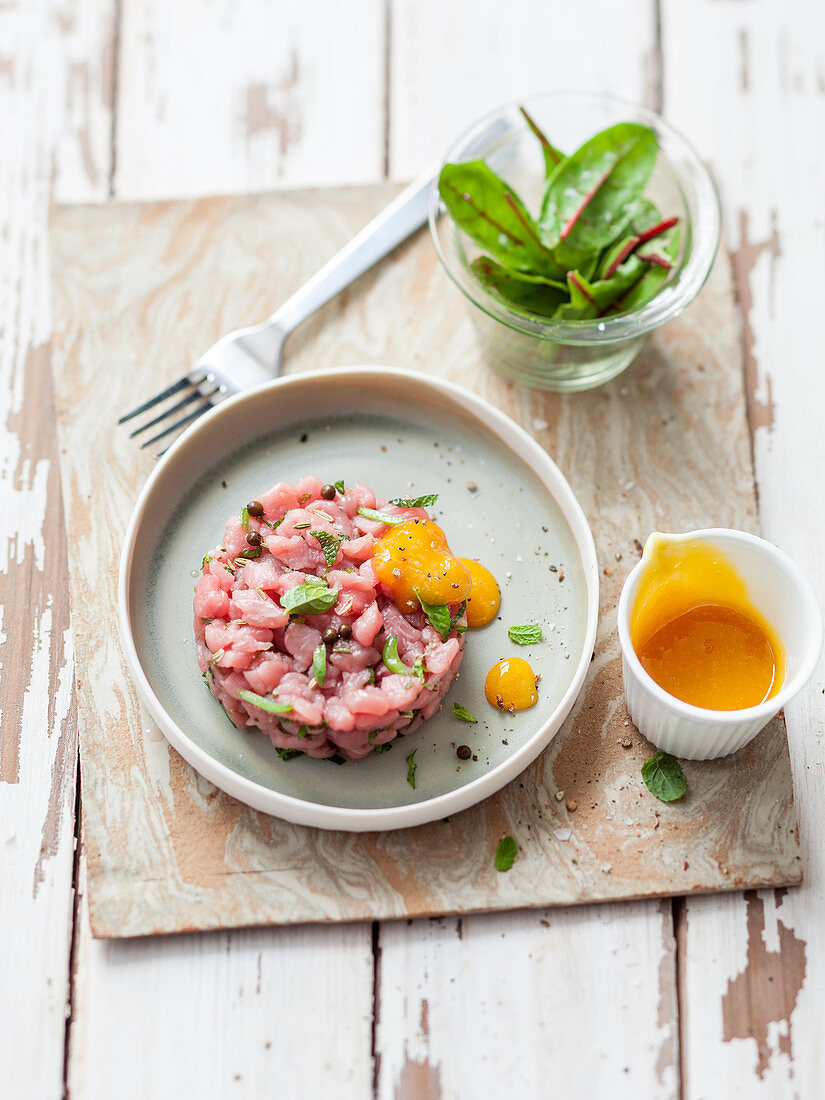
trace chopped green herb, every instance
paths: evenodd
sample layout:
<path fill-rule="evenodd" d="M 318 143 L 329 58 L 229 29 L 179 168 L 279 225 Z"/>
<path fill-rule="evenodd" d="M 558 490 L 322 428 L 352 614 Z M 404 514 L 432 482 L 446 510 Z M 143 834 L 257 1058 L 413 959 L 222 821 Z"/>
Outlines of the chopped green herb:
<path fill-rule="evenodd" d="M 502 872 L 509 871 L 513 864 L 518 850 L 516 843 L 512 836 L 506 836 L 500 840 L 497 846 L 495 857 L 495 867 L 497 871 Z"/>
<path fill-rule="evenodd" d="M 340 480 L 333 483 L 336 490 L 341 494 L 345 494 L 345 485 L 343 480 Z"/>
<path fill-rule="evenodd" d="M 313 674 L 315 679 L 319 686 L 323 687 L 325 680 L 327 664 L 325 644 L 323 642 L 315 648 L 313 655 Z"/>
<path fill-rule="evenodd" d="M 407 783 L 415 790 L 415 781 L 416 765 L 415 761 L 416 749 L 410 755 L 406 757 L 407 769 Z"/>
<path fill-rule="evenodd" d="M 329 587 L 320 577 L 311 581 L 294 587 L 286 592 L 281 598 L 281 606 L 291 614 L 320 614 L 330 610 L 336 603 L 338 599 L 338 591 Z"/>
<path fill-rule="evenodd" d="M 393 748 L 393 742 L 387 742 L 387 743 L 374 746 L 374 753 L 379 754 L 389 751 Z"/>
<path fill-rule="evenodd" d="M 303 504 L 311 499 L 311 492 L 306 492 L 297 498 L 299 504 Z"/>
<path fill-rule="evenodd" d="M 328 569 L 333 566 L 336 560 L 343 539 L 332 534 L 327 531 L 320 529 L 314 529 L 309 533 L 318 541 L 323 551 Z"/>
<path fill-rule="evenodd" d="M 369 683 L 374 686 L 375 680 L 375 674 L 374 670 L 371 666 L 368 670 L 369 678 Z"/>
<path fill-rule="evenodd" d="M 282 524 L 286 516 L 282 516 L 273 522 L 268 521 L 264 519 L 262 522 L 266 523 L 273 531 Z"/>
<path fill-rule="evenodd" d="M 412 674 L 419 677 L 422 682 L 425 680 L 426 674 L 426 664 L 423 655 L 419 655 L 415 660 L 412 667 Z"/>
<path fill-rule="evenodd" d="M 345 758 L 337 753 L 327 758 L 328 761 L 333 763 L 337 765 L 343 765 L 345 762 Z"/>
<path fill-rule="evenodd" d="M 442 641 L 446 641 L 451 629 L 451 619 L 449 609 L 447 605 L 432 605 L 425 602 L 416 591 L 416 595 L 422 608 L 431 624 L 441 637 Z"/>
<path fill-rule="evenodd" d="M 459 621 L 466 612 L 467 600 L 465 599 L 462 603 L 457 613 L 451 618 L 450 623 L 451 630 L 455 628 L 458 633 L 464 633 L 467 629 L 466 625 L 459 625 Z"/>
<path fill-rule="evenodd" d="M 382 655 L 383 662 L 390 671 L 397 674 L 409 676 L 413 674 L 410 669 L 406 666 L 398 655 L 397 640 L 396 635 L 390 635 L 387 639 L 384 645 Z"/>
<path fill-rule="evenodd" d="M 250 527 L 250 514 L 247 506 L 244 506 L 241 512 L 241 519 L 242 527 L 244 531 L 249 531 Z"/>
<path fill-rule="evenodd" d="M 419 496 L 415 498 L 398 498 L 390 500 L 390 503 L 400 507 L 410 508 L 417 507 L 425 508 L 434 505 L 438 499 L 438 493 L 432 493 Z"/>
<path fill-rule="evenodd" d="M 687 787 L 685 775 L 679 761 L 671 755 L 660 751 L 653 756 L 645 760 L 641 769 L 641 775 L 647 787 L 656 798 L 665 802 L 679 801 L 685 794 Z"/>
<path fill-rule="evenodd" d="M 368 737 L 368 744 L 372 745 L 374 742 L 380 730 L 376 729 L 371 731 Z"/>
<path fill-rule="evenodd" d="M 286 749 L 277 747 L 276 752 L 282 760 L 288 761 L 303 754 L 302 750 L 292 749 Z"/>
<path fill-rule="evenodd" d="M 358 514 L 368 519 L 390 525 L 397 525 L 405 522 L 405 517 L 401 516 L 395 516 L 384 513 L 371 508 L 359 507 L 357 510 Z"/>
<path fill-rule="evenodd" d="M 210 554 L 205 554 L 202 560 L 201 569 L 205 569 L 208 564 L 212 562 L 212 558 Z"/>
<path fill-rule="evenodd" d="M 465 722 L 473 724 L 477 724 L 478 720 L 461 704 L 457 702 L 454 702 L 452 710 L 453 717 Z"/>
<path fill-rule="evenodd" d="M 251 547 L 251 545 L 241 552 L 240 558 L 245 559 L 257 559 L 261 556 L 263 548 L 262 546 Z"/>
<path fill-rule="evenodd" d="M 308 728 L 304 723 L 298 727 L 297 736 L 302 739 L 305 739 L 309 737 L 309 732 Z"/>
<path fill-rule="evenodd" d="M 269 713 L 278 714 L 288 713 L 292 711 L 292 706 L 279 703 L 273 698 L 268 698 L 253 692 L 246 689 L 239 689 L 237 693 L 240 698 L 249 703 Z"/>
<path fill-rule="evenodd" d="M 542 641 L 542 628 L 536 624 L 526 624 L 510 627 L 508 630 L 508 635 L 511 641 L 522 646 L 537 644 Z"/>
<path fill-rule="evenodd" d="M 212 668 L 207 668 L 202 674 L 203 681 L 208 684 L 214 681 L 214 674 Z"/>

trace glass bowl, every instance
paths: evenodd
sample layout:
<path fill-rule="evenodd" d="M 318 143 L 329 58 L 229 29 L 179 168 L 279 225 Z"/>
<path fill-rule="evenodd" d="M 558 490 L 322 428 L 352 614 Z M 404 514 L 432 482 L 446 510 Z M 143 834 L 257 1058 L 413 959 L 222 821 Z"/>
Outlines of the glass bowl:
<path fill-rule="evenodd" d="M 523 106 L 554 145 L 571 153 L 595 133 L 620 121 L 641 122 L 656 131 L 660 150 L 645 196 L 656 203 L 663 218 L 679 215 L 681 228 L 680 252 L 666 283 L 653 298 L 635 310 L 591 320 L 556 320 L 508 305 L 488 291 L 468 267 L 484 251 L 453 222 L 434 185 L 430 202 L 429 223 L 436 251 L 447 273 L 473 305 L 471 311 L 486 360 L 493 368 L 531 387 L 564 392 L 590 389 L 615 377 L 628 367 L 640 350 L 646 334 L 680 314 L 705 284 L 717 251 L 720 234 L 720 204 L 715 184 L 691 145 L 657 114 L 607 94 L 556 92 L 525 97 L 491 112 L 472 126 L 449 148 L 443 163 L 482 159 L 511 185 L 533 213 L 540 208 L 544 182 L 544 165 L 541 147 L 518 108 Z"/>

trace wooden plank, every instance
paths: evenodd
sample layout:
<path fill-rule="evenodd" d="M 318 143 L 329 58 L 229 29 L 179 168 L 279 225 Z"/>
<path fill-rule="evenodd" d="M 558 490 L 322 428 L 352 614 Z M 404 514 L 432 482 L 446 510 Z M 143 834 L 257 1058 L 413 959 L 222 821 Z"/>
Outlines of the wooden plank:
<path fill-rule="evenodd" d="M 381 925 L 377 972 L 380 990 L 376 1034 L 377 1097 L 381 1100 L 467 1100 L 495 1095 L 504 1088 L 512 1097 L 586 1095 L 633 1099 L 679 1096 L 674 953 L 670 903 L 626 904 L 605 907 L 501 914 Z"/>
<path fill-rule="evenodd" d="M 825 441 L 816 411 L 822 391 L 820 354 L 825 336 L 818 281 L 810 276 L 825 263 L 820 211 L 824 180 L 821 149 L 810 137 L 825 128 L 825 12 L 820 5 L 720 4 L 705 0 L 689 6 L 665 0 L 663 14 L 666 113 L 713 163 L 722 186 L 728 240 L 734 252 L 738 295 L 743 314 L 744 357 L 763 534 L 787 550 L 807 572 L 825 603 L 825 571 L 821 551 L 825 535 L 825 516 L 817 503 L 817 476 L 825 467 Z M 685 1095 L 813 1096 L 821 1092 L 824 1072 L 820 1018 L 825 995 L 825 953 L 820 932 L 825 922 L 825 843 L 821 826 L 825 678 L 821 666 L 810 688 L 786 713 L 807 878 L 801 890 L 688 901 L 682 925 Z M 694 59 L 712 48 L 713 81 L 697 80 Z"/>
<path fill-rule="evenodd" d="M 373 978 L 370 926 L 363 924 L 325 928 L 272 929 L 169 937 L 147 941 L 108 942 L 92 940 L 84 894 L 81 903 L 69 1080 L 70 1094 L 88 1100 L 135 1100 L 217 1096 L 245 1098 L 330 1096 L 342 1100 L 364 1100 L 372 1091 L 371 1033 Z"/>
<path fill-rule="evenodd" d="M 619 20 L 602 0 L 584 0 L 570 5 L 538 3 L 533 0 L 512 0 L 505 9 L 494 0 L 391 0 L 389 59 L 389 172 L 392 178 L 410 178 L 444 153 L 450 143 L 472 122 L 500 104 L 534 92 L 570 89 L 605 91 L 654 107 L 658 97 L 658 68 L 654 3 L 625 5 Z"/>
<path fill-rule="evenodd" d="M 279 186 L 360 181 L 381 176 L 384 157 L 384 6 L 381 0 L 354 0 L 344 5 L 331 0 L 307 6 L 258 0 L 215 0 L 208 4 L 180 0 L 162 5 L 150 0 L 123 0 L 117 115 L 116 192 L 119 197 L 146 198 L 266 189 Z"/>
<path fill-rule="evenodd" d="M 741 382 L 734 365 L 736 332 L 726 264 L 720 263 L 708 292 L 687 314 L 657 335 L 632 370 L 612 387 L 566 401 L 518 388 L 488 370 L 457 292 L 450 288 L 424 235 L 289 340 L 287 363 L 292 372 L 347 358 L 419 366 L 478 390 L 535 431 L 571 478 L 592 523 L 603 568 L 600 633 L 585 689 L 551 748 L 512 785 L 476 808 L 430 825 L 375 837 L 319 832 L 253 814 L 197 780 L 143 717 L 114 633 L 98 627 L 114 597 L 115 578 L 99 567 L 120 539 L 149 461 L 125 434 L 110 431 L 118 412 L 163 380 L 162 363 L 172 377 L 201 341 L 264 313 L 266 297 L 283 295 L 388 198 L 387 187 L 101 208 L 63 208 L 55 220 L 56 348 L 61 440 L 74 459 L 66 482 L 76 640 L 83 683 L 79 698 L 92 923 L 97 934 L 118 936 L 256 924 L 459 912 L 657 895 L 796 880 L 798 859 L 785 734 L 779 722 L 730 761 L 686 766 L 692 797 L 676 808 L 655 804 L 641 781 L 640 766 L 650 747 L 629 728 L 622 693 L 614 607 L 623 578 L 638 558 L 633 541 L 655 527 L 678 530 L 711 520 L 696 502 L 712 486 L 714 512 L 730 524 L 753 526 L 755 510 Z M 496 842 L 509 831 L 521 845 L 518 871 L 503 877 L 492 869 Z M 112 362 L 127 364 L 117 390 L 103 384 Z M 569 812 L 554 796 L 562 791 L 579 806 Z M 622 493 L 602 494 L 600 484 L 624 485 Z M 77 394 L 95 393 L 94 407 L 77 401 Z"/>
<path fill-rule="evenodd" d="M 2 719 L 0 738 L 0 849 L 3 853 L 3 887 L 0 891 L 0 970 L 3 975 L 3 1026 L 0 1030 L 0 1061 L 4 1096 L 61 1096 L 72 924 L 75 788 L 77 753 L 64 523 L 58 471 L 48 347 L 49 329 L 47 222 L 49 194 L 55 175 L 59 194 L 87 200 L 105 194 L 108 186 L 108 126 L 111 76 L 106 59 L 110 55 L 113 5 L 106 0 L 89 0 L 70 8 L 43 0 L 12 0 L 0 5 L 0 246 L 0 509 L 0 680 Z"/>

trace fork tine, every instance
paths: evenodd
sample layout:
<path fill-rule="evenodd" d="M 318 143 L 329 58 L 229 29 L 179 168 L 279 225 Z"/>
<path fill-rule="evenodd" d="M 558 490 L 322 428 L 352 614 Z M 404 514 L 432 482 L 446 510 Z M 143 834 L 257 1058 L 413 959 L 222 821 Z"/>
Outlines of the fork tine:
<path fill-rule="evenodd" d="M 189 377 L 185 375 L 162 392 L 157 394 L 133 410 L 119 418 L 117 422 L 120 425 L 151 408 L 189 386 L 196 386 L 202 384 L 206 377 L 205 375 L 194 383 Z"/>
<path fill-rule="evenodd" d="M 145 449 L 154 443 L 168 435 L 175 430 L 184 426 L 212 408 L 211 402 L 205 401 L 203 405 L 196 409 L 191 413 L 141 444 L 141 449 Z"/>
<path fill-rule="evenodd" d="M 129 438 L 133 438 L 151 428 L 201 397 L 208 400 L 217 392 L 217 388 L 203 394 L 197 389 L 190 394 L 161 413 L 134 430 L 130 433 Z"/>

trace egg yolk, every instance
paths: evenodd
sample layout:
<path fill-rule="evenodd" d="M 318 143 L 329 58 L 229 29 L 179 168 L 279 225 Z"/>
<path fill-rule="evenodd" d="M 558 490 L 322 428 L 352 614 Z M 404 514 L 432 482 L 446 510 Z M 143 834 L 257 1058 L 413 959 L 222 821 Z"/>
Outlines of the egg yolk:
<path fill-rule="evenodd" d="M 750 601 L 746 584 L 731 561 L 719 549 L 702 542 L 669 542 L 654 534 L 644 552 L 647 563 L 631 615 L 630 638 L 640 662 L 651 677 L 669 694 L 694 706 L 715 710 L 737 710 L 757 705 L 778 692 L 784 677 L 784 654 L 778 636 Z"/>
<path fill-rule="evenodd" d="M 471 576 L 464 564 L 452 554 L 443 530 L 431 520 L 414 519 L 395 526 L 376 543 L 373 552 L 373 565 L 377 578 L 389 588 L 399 609 L 405 613 L 420 609 L 419 596 L 421 601 L 436 606 L 460 603 L 469 596 L 472 584 Z"/>
<path fill-rule="evenodd" d="M 461 563 L 465 566 L 471 577 L 472 589 L 467 601 L 466 615 L 468 627 L 473 628 L 483 627 L 493 620 L 499 609 L 501 597 L 499 587 L 492 573 L 484 566 L 472 559 L 460 558 Z"/>
<path fill-rule="evenodd" d="M 522 710 L 530 707 L 537 702 L 536 678 L 531 666 L 524 659 L 515 657 L 501 660 L 489 670 L 485 682 L 485 694 L 489 703 L 501 710 Z"/>

